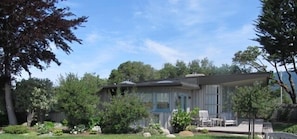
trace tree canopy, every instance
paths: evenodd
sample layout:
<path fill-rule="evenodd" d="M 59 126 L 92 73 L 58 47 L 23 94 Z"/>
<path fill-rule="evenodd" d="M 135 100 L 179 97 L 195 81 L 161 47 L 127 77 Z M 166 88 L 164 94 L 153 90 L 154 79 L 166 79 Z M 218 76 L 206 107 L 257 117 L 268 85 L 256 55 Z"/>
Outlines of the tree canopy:
<path fill-rule="evenodd" d="M 68 122 L 69 120 L 69 125 L 73 126 L 76 125 L 90 122 L 91 119 L 98 114 L 97 106 L 99 105 L 99 99 L 97 94 L 99 91 L 100 87 L 102 87 L 105 83 L 105 81 L 100 79 L 99 77 L 93 74 L 87 73 L 81 78 L 77 77 L 75 74 L 71 73 L 66 75 L 66 77 L 61 76 L 59 79 L 59 86 L 56 90 L 57 94 L 58 106 L 60 110 L 65 112 Z"/>
<path fill-rule="evenodd" d="M 170 63 L 165 63 L 162 69 L 160 71 L 159 69 L 160 77 L 161 79 L 172 78 L 174 78 L 178 76 L 177 74 L 176 67 Z"/>
<path fill-rule="evenodd" d="M 275 98 L 272 94 L 270 89 L 266 86 L 267 87 L 263 87 L 260 83 L 256 83 L 252 86 L 244 86 L 236 88 L 235 92 L 232 95 L 232 107 L 233 111 L 238 113 L 241 117 L 252 118 L 262 118 L 266 119 L 269 118 L 275 107 L 278 104 Z"/>
<path fill-rule="evenodd" d="M 233 58 L 232 59 L 233 63 L 241 67 L 241 71 L 246 72 L 248 73 L 254 71 L 252 70 L 256 70 L 256 72 L 265 72 L 267 71 L 267 67 L 262 61 L 260 56 L 262 55 L 262 51 L 256 46 L 248 46 L 246 50 L 242 51 L 239 51 L 235 53 Z"/>
<path fill-rule="evenodd" d="M 72 50 L 68 43 L 65 41 L 81 43 L 81 40 L 76 37 L 72 31 L 72 29 L 76 29 L 84 22 L 86 22 L 87 17 L 70 18 L 75 16 L 73 13 L 69 12 L 69 8 L 60 8 L 56 7 L 57 0 L 46 1 L 34 0 L 4 0 L 0 2 L 0 18 L 1 22 L 0 26 L 1 30 L 0 33 L 1 39 L 0 43 L 1 51 L 2 72 L 5 68 L 10 70 L 12 74 L 16 74 L 22 69 L 30 73 L 29 67 L 33 66 L 41 70 L 47 68 L 40 62 L 44 62 L 47 66 L 52 61 L 58 64 L 61 64 L 52 51 L 51 43 L 58 48 L 69 54 Z"/>
<path fill-rule="evenodd" d="M 113 84 L 114 83 L 119 83 L 123 81 L 141 82 L 142 81 L 155 79 L 157 75 L 156 72 L 156 70 L 149 65 L 142 62 L 131 61 L 127 61 L 119 65 L 117 69 L 112 70 L 112 71 L 109 77 L 109 83 Z"/>
<path fill-rule="evenodd" d="M 161 79 L 176 78 L 185 77 L 187 74 L 202 73 L 206 75 L 213 75 L 226 74 L 239 73 L 241 72 L 238 66 L 236 65 L 232 65 L 224 64 L 220 67 L 214 65 L 212 61 L 211 61 L 207 58 L 201 59 L 203 60 L 195 59 L 188 63 L 184 62 L 185 61 L 177 60 L 175 64 L 169 63 L 165 63 L 161 69 L 159 70 L 154 69 L 151 65 L 147 64 L 142 63 L 144 62 L 128 61 L 123 63 L 119 65 L 117 69 L 112 70 L 108 80 L 109 84 L 119 83 L 123 81 L 141 82 L 144 81 L 156 79 Z"/>
<path fill-rule="evenodd" d="M 74 30 L 81 26 L 81 24 L 87 21 L 87 17 L 83 16 L 81 17 L 77 17 L 71 12 L 70 12 L 68 7 L 57 7 L 56 5 L 60 0 L 52 0 L 48 1 L 38 0 L 0 0 L 0 37 L 1 35 L 0 44 L 0 76 L 5 78 L 5 89 L 6 107 L 10 125 L 11 124 L 17 124 L 11 99 L 11 84 L 12 76 L 17 75 L 23 70 L 24 70 L 30 74 L 30 67 L 35 67 L 42 70 L 47 68 L 47 67 L 52 61 L 58 64 L 61 64 L 52 50 L 53 50 L 52 45 L 68 54 L 72 51 L 72 50 L 68 42 L 72 43 L 73 42 L 81 43 L 83 41 L 76 37 L 72 30 Z"/>
<path fill-rule="evenodd" d="M 31 79 L 26 80 L 24 79 L 19 82 L 17 82 L 15 92 L 14 90 L 15 101 L 16 111 L 22 112 L 26 112 L 27 114 L 27 123 L 29 127 L 35 116 L 37 116 L 38 123 L 39 122 L 43 122 L 45 114 L 45 113 L 49 111 L 57 101 L 54 92 L 53 87 L 53 83 L 48 79 L 29 78 Z"/>
<path fill-rule="evenodd" d="M 175 65 L 174 65 L 170 63 L 165 63 L 162 69 L 159 70 L 160 77 L 161 79 L 172 78 L 185 77 L 185 75 L 190 74 L 201 73 L 207 75 L 213 75 L 226 74 L 239 73 L 240 71 L 238 67 L 239 66 L 233 65 L 224 64 L 221 66 L 215 66 L 212 61 L 211 61 L 207 58 L 203 58 L 202 60 L 196 59 L 191 61 L 187 64 L 183 61 L 176 61 Z"/>
<path fill-rule="evenodd" d="M 277 82 L 290 96 L 292 100 L 292 103 L 296 104 L 296 95 L 295 86 L 294 82 L 292 78 L 292 74 L 297 74 L 296 58 L 297 54 L 297 41 L 296 37 L 297 33 L 297 1 L 293 0 L 262 0 L 262 13 L 259 15 L 255 25 L 257 31 L 255 41 L 259 42 L 262 46 L 263 55 L 267 62 L 268 62 L 274 67 L 279 78 Z M 283 67 L 288 75 L 290 83 L 286 85 L 280 78 L 279 67 Z"/>

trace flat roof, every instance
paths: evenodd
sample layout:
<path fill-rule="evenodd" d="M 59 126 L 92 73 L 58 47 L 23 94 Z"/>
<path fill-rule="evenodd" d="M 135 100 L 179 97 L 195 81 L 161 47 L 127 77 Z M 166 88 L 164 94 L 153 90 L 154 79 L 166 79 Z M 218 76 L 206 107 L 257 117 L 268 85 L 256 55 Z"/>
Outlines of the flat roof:
<path fill-rule="evenodd" d="M 129 81 L 124 81 L 118 84 L 104 86 L 103 89 L 108 89 L 122 87 L 183 87 L 191 89 L 199 89 L 200 84 L 201 85 L 206 85 L 221 84 L 235 82 L 246 81 L 267 80 L 268 82 L 268 79 L 271 75 L 271 73 L 266 72 L 264 73 L 258 73 L 238 74 L 222 75 L 204 76 L 186 77 L 170 79 L 157 80 L 145 81 L 146 82 L 133 83 Z"/>

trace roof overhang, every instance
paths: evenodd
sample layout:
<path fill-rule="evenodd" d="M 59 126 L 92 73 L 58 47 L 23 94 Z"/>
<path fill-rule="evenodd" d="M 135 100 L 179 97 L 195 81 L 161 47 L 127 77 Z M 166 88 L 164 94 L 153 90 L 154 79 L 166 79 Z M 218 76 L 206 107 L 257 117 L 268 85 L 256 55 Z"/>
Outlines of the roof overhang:
<path fill-rule="evenodd" d="M 266 83 L 268 83 L 269 78 L 271 77 L 271 73 L 266 72 L 264 73 L 257 73 L 241 74 L 223 75 L 210 76 L 200 77 L 199 80 L 199 84 L 204 85 L 221 84 L 230 84 L 228 85 L 235 84 L 244 84 L 252 82 L 260 81 Z"/>
<path fill-rule="evenodd" d="M 207 76 L 191 77 L 180 78 L 174 79 L 156 80 L 144 82 L 136 83 L 125 81 L 119 84 L 104 86 L 103 89 L 127 88 L 133 88 L 158 87 L 172 87 L 186 89 L 192 90 L 195 89 L 200 89 L 201 84 L 202 85 L 219 85 L 217 84 L 226 85 L 240 85 L 249 84 L 257 81 L 261 81 L 265 83 L 268 83 L 268 81 L 271 75 L 272 74 L 267 72 L 265 73 L 256 73 L 242 74 L 222 75 Z"/>
<path fill-rule="evenodd" d="M 176 87 L 186 89 L 200 89 L 200 86 L 196 84 L 192 84 L 187 82 L 178 81 L 174 80 L 175 81 L 169 80 L 160 80 L 156 81 L 144 82 L 132 84 L 122 84 L 112 85 L 104 86 L 103 88 L 107 89 L 122 88 L 130 88 L 137 87 L 135 88 L 150 87 Z"/>

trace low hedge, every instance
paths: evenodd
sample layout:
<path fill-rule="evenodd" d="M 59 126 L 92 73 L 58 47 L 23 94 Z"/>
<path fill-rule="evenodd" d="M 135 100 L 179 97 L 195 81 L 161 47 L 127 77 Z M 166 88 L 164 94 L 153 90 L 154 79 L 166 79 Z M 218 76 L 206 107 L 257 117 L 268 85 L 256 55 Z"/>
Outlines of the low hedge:
<path fill-rule="evenodd" d="M 29 130 L 26 126 L 18 125 L 9 125 L 11 126 L 4 127 L 3 130 L 5 133 L 12 134 L 22 134 L 30 132 L 29 131 Z"/>

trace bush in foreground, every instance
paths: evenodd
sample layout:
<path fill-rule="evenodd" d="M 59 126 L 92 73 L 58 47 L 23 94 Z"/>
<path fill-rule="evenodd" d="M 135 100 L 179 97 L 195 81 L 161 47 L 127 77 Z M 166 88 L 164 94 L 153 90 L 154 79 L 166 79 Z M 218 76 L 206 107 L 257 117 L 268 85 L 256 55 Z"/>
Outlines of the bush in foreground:
<path fill-rule="evenodd" d="M 132 131 L 130 127 L 130 125 L 134 122 L 144 118 L 148 116 L 148 112 L 143 104 L 138 97 L 134 94 L 127 94 L 123 95 L 117 95 L 112 97 L 111 101 L 105 104 L 104 109 L 101 114 L 102 119 L 100 125 L 102 128 L 102 132 L 105 133 L 113 133 L 117 134 L 124 133 L 128 133 Z"/>
<path fill-rule="evenodd" d="M 39 135 L 42 134 L 48 134 L 50 131 L 51 133 L 54 128 L 54 123 L 52 122 L 46 121 L 42 124 L 38 124 L 38 122 L 35 126 L 36 131 Z"/>
<path fill-rule="evenodd" d="M 11 126 L 4 127 L 3 130 L 5 133 L 12 134 L 21 134 L 28 133 L 29 130 L 28 129 L 26 126 L 18 125 L 9 125 Z"/>
<path fill-rule="evenodd" d="M 152 135 L 159 135 L 163 133 L 162 128 L 161 130 L 161 125 L 158 123 L 150 123 L 148 127 L 144 128 L 143 130 L 144 134 L 146 132 L 148 132 Z"/>
<path fill-rule="evenodd" d="M 285 132 L 296 134 L 297 134 L 297 125 L 292 125 L 294 126 L 291 126 L 283 130 Z"/>
<path fill-rule="evenodd" d="M 175 133 L 177 133 L 181 131 L 186 130 L 186 127 L 190 125 L 192 120 L 191 118 L 197 115 L 197 114 L 199 110 L 198 106 L 197 108 L 196 108 L 189 112 L 183 111 L 183 110 L 179 108 L 176 112 L 173 113 L 173 116 L 170 122 L 173 127 Z"/>

